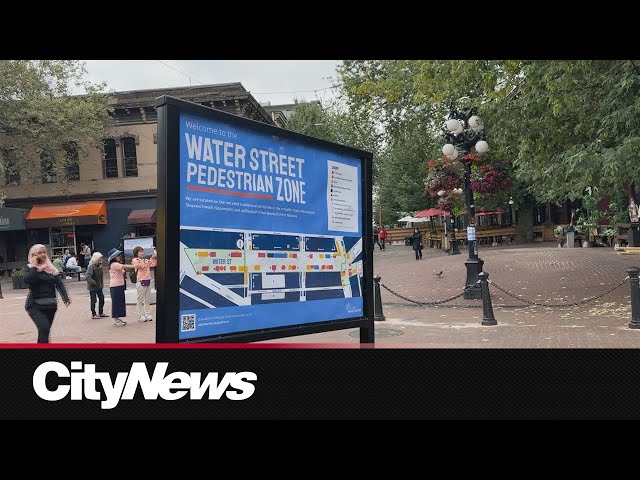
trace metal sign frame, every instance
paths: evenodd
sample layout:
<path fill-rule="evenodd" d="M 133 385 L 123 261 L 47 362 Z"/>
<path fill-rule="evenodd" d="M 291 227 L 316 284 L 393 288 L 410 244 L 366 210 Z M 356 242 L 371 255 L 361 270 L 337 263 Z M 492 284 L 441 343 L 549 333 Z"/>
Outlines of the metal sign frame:
<path fill-rule="evenodd" d="M 157 234 L 156 238 L 158 259 L 155 278 L 157 291 L 156 318 L 156 343 L 232 342 L 252 342 L 352 328 L 360 328 L 360 342 L 372 344 L 374 340 L 373 244 L 372 237 L 372 177 L 373 155 L 369 152 L 318 139 L 169 96 L 161 96 L 154 101 L 158 112 L 158 155 L 157 177 L 158 181 Z M 316 147 L 357 158 L 361 163 L 361 221 L 363 266 L 362 293 L 363 308 L 362 317 L 307 323 L 188 339 L 179 339 L 180 266 L 176 256 L 180 242 L 180 153 L 179 122 L 181 113 L 193 114 L 210 120 L 223 122 L 280 138 L 292 140 L 311 147 Z"/>

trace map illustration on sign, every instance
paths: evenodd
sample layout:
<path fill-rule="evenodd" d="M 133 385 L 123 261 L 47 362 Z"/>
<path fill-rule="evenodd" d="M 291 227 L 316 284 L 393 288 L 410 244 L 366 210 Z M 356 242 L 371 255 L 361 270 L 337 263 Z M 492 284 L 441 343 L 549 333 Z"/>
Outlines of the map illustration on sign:
<path fill-rule="evenodd" d="M 180 288 L 183 304 L 191 309 L 218 308 L 233 306 L 268 304 L 280 302 L 298 302 L 338 298 L 361 297 L 360 275 L 361 271 L 361 239 L 338 237 L 326 237 L 299 235 L 277 235 L 269 233 L 214 231 L 187 231 L 181 236 L 188 244 L 181 243 L 181 259 Z"/>

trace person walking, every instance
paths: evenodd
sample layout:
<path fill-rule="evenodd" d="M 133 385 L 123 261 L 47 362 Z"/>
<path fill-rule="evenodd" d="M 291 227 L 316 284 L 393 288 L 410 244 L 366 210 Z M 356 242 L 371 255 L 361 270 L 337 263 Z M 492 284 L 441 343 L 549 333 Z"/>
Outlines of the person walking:
<path fill-rule="evenodd" d="M 385 243 L 386 237 L 387 239 L 388 233 L 383 225 L 379 230 L 378 235 L 380 250 L 386 250 Z"/>
<path fill-rule="evenodd" d="M 377 227 L 374 227 L 373 234 L 373 238 L 374 244 L 376 244 L 378 245 L 381 250 L 382 248 L 379 241 L 379 236 L 378 238 L 379 231 Z"/>
<path fill-rule="evenodd" d="M 94 252 L 88 264 L 85 277 L 90 295 L 90 307 L 92 315 L 92 319 L 97 319 L 108 316 L 104 312 L 104 306 L 105 302 L 103 290 L 104 283 L 103 280 L 103 272 L 102 263 L 103 255 L 99 252 Z M 96 314 L 96 302 L 98 302 L 98 314 Z"/>
<path fill-rule="evenodd" d="M 150 288 L 151 277 L 150 268 L 157 266 L 157 255 L 155 249 L 150 259 L 144 259 L 144 248 L 140 246 L 136 246 L 133 250 L 133 258 L 131 262 L 136 272 L 137 308 L 138 321 L 142 322 L 151 321 L 152 317 L 149 311 L 151 298 L 151 286 Z"/>
<path fill-rule="evenodd" d="M 124 280 L 125 274 L 124 269 L 133 269 L 133 266 L 120 263 L 122 251 L 114 248 L 109 251 L 108 255 L 109 271 L 110 277 L 111 315 L 114 320 L 113 326 L 125 326 L 127 323 L 120 318 L 126 317 L 125 287 Z"/>
<path fill-rule="evenodd" d="M 37 328 L 37 343 L 49 343 L 52 324 L 57 310 L 57 302 L 56 289 L 67 307 L 72 303 L 55 266 L 49 260 L 46 248 L 43 244 L 35 244 L 29 249 L 27 269 L 24 280 L 29 289 L 25 305 L 25 309 Z"/>
<path fill-rule="evenodd" d="M 414 228 L 412 239 L 412 247 L 415 253 L 416 261 L 422 259 L 422 247 L 423 249 L 422 240 L 422 234 L 418 228 Z"/>

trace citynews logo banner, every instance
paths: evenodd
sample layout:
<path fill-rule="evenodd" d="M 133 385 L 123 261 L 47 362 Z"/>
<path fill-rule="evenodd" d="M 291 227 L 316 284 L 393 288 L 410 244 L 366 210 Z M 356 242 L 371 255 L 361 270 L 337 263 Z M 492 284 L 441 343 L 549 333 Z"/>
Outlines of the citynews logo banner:
<path fill-rule="evenodd" d="M 101 345 L 79 348 L 52 345 L 45 348 L 20 347 L 0 348 L 0 384 L 7 386 L 0 395 L 0 419 L 23 420 L 55 419 L 186 420 L 343 419 L 380 418 L 387 403 L 383 402 L 388 363 L 373 349 L 287 348 L 271 348 L 210 345 L 203 344 L 166 348 L 162 345 L 138 347 Z"/>
<path fill-rule="evenodd" d="M 204 375 L 200 372 L 188 372 L 178 371 L 167 373 L 170 362 L 157 362 L 150 373 L 146 362 L 133 362 L 129 371 L 113 373 L 96 370 L 96 364 L 71 361 L 69 366 L 58 361 L 48 361 L 39 365 L 34 371 L 32 381 L 33 389 L 37 396 L 46 401 L 57 402 L 65 399 L 97 401 L 103 410 L 115 409 L 122 401 L 133 400 L 139 391 L 144 400 L 158 400 L 173 401 L 185 398 L 192 400 L 219 400 L 223 398 L 234 401 L 246 400 L 254 394 L 256 388 L 253 382 L 257 382 L 257 374 L 249 371 L 235 372 L 209 372 Z"/>

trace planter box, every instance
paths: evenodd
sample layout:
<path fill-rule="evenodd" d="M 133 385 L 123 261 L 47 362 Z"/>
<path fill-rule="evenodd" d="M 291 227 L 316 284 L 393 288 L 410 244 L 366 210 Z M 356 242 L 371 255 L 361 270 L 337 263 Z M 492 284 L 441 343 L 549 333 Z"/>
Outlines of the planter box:
<path fill-rule="evenodd" d="M 27 289 L 28 287 L 24 281 L 24 276 L 13 276 L 11 277 L 12 279 L 13 289 Z"/>

